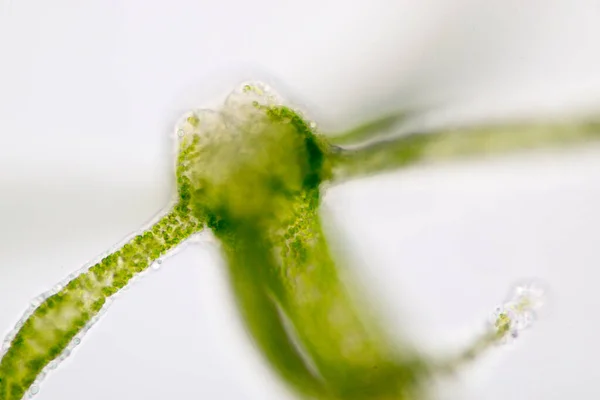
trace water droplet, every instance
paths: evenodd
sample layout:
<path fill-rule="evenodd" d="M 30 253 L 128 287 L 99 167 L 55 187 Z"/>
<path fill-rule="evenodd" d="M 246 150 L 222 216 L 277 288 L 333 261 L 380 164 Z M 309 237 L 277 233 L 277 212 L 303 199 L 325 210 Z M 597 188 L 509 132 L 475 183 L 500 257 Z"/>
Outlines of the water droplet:
<path fill-rule="evenodd" d="M 185 133 L 183 129 L 179 129 L 177 132 L 178 137 L 182 138 L 183 137 Z"/>
<path fill-rule="evenodd" d="M 76 338 L 73 340 L 73 344 L 76 346 L 80 344 L 81 343 L 81 339 L 80 338 Z"/>

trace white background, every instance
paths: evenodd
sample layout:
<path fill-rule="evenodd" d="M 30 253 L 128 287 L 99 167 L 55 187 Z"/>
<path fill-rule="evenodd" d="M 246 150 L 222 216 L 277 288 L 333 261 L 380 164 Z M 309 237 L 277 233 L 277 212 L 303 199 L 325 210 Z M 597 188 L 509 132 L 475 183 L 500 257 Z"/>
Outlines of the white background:
<path fill-rule="evenodd" d="M 171 128 L 181 113 L 190 108 L 218 103 L 239 81 L 255 78 L 267 81 L 326 128 L 342 128 L 407 103 L 431 106 L 427 124 L 534 113 L 546 114 L 600 108 L 600 1 L 509 0 L 484 2 L 455 0 L 349 2 L 339 0 L 271 1 L 150 1 L 0 0 L 0 330 L 7 333 L 33 298 L 146 223 L 168 203 L 172 189 Z M 355 267 L 384 314 L 398 330 L 405 329 L 422 350 L 443 354 L 468 340 L 514 283 L 529 276 L 544 280 L 551 293 L 547 314 L 512 347 L 497 349 L 454 381 L 444 382 L 432 391 L 439 399 L 544 400 L 600 398 L 600 327 L 598 282 L 600 261 L 600 146 L 562 152 L 546 152 L 403 171 L 334 188 L 325 198 L 329 221 L 338 226 L 331 234 L 356 260 Z M 202 243 L 190 245 L 121 294 L 71 357 L 45 380 L 37 397 L 41 400 L 284 399 L 289 395 L 263 364 L 246 337 L 232 305 L 217 247 L 206 237 Z"/>

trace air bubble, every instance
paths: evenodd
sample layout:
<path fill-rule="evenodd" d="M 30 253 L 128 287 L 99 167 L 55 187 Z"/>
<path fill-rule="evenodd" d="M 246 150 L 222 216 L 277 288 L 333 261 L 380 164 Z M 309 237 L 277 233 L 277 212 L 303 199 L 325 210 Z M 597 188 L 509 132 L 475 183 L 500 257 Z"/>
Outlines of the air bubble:
<path fill-rule="evenodd" d="M 38 385 L 32 385 L 29 391 L 30 396 L 34 396 L 39 393 L 39 389 Z"/>

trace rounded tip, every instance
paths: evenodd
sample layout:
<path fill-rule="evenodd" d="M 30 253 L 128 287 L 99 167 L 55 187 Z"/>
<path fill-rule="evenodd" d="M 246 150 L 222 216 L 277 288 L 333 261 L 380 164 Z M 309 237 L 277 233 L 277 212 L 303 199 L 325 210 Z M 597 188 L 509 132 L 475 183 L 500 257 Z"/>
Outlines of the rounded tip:
<path fill-rule="evenodd" d="M 545 301 L 546 291 L 539 282 L 529 282 L 515 287 L 512 292 L 510 299 L 502 305 L 497 307 L 492 318 L 492 323 L 494 331 L 503 338 L 515 338 L 519 336 L 522 331 L 530 327 L 536 319 L 538 310 L 542 307 Z"/>

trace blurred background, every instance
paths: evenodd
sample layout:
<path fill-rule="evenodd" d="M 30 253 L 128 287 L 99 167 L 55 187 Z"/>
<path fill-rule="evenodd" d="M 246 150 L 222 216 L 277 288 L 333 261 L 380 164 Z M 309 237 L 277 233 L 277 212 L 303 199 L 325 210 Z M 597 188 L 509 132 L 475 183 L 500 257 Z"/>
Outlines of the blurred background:
<path fill-rule="evenodd" d="M 265 80 L 326 130 L 343 129 L 385 112 L 411 105 L 428 110 L 416 122 L 432 128 L 453 122 L 600 111 L 600 1 L 573 1 L 377 0 L 353 3 L 339 0 L 273 1 L 150 1 L 0 0 L 0 332 L 8 334 L 32 299 L 145 224 L 167 204 L 173 191 L 173 124 L 190 107 L 215 107 L 243 79 Z M 377 308 L 399 332 L 405 332 L 422 350 L 442 355 L 460 348 L 477 333 L 488 316 L 521 278 L 538 278 L 549 288 L 550 300 L 540 321 L 512 346 L 498 348 L 451 380 L 440 381 L 431 389 L 436 400 L 600 399 L 600 327 L 598 282 L 600 261 L 600 145 L 564 151 L 547 151 L 400 171 L 333 187 L 324 198 L 324 215 L 336 248 L 355 259 L 352 266 Z M 292 399 L 250 344 L 233 306 L 218 248 L 209 235 L 204 235 L 122 293 L 69 359 L 43 381 L 38 400 L 220 399 Z"/>

